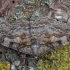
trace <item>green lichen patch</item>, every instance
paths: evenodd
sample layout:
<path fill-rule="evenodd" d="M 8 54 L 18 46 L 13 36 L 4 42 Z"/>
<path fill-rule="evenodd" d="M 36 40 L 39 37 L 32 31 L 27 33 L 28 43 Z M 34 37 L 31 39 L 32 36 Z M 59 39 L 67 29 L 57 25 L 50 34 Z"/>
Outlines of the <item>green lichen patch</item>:
<path fill-rule="evenodd" d="M 70 70 L 70 44 L 69 44 L 67 45 L 66 45 L 57 49 L 52 51 L 45 54 L 43 54 L 42 53 L 41 58 L 38 62 L 37 65 L 39 70 Z"/>
<path fill-rule="evenodd" d="M 8 62 L 0 62 L 0 70 L 10 70 L 10 63 Z"/>

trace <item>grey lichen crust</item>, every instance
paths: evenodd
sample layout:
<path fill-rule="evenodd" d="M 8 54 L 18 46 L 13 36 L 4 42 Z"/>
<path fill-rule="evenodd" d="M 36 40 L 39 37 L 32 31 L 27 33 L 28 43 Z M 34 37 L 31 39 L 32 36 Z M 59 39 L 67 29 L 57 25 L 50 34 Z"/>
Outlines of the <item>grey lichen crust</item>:
<path fill-rule="evenodd" d="M 57 48 L 60 46 L 65 45 L 69 43 L 70 43 L 70 13 L 69 15 L 70 10 L 68 9 L 70 9 L 69 4 L 66 0 L 66 2 L 63 2 L 64 0 L 58 0 L 57 5 L 56 4 L 56 0 L 50 0 L 52 2 L 50 3 L 49 4 L 49 0 L 40 0 L 42 1 L 38 0 L 23 0 L 20 4 L 18 8 L 17 6 L 16 12 L 11 17 L 7 18 L 8 19 L 6 23 L 2 24 L 0 26 L 0 44 L 4 46 L 9 48 L 13 48 L 14 50 L 18 50 L 20 52 L 28 54 L 31 54 L 35 56 L 39 56 L 39 54 L 47 52 Z M 63 3 L 62 5 L 62 1 Z M 6 16 L 4 17 L 6 18 Z"/>

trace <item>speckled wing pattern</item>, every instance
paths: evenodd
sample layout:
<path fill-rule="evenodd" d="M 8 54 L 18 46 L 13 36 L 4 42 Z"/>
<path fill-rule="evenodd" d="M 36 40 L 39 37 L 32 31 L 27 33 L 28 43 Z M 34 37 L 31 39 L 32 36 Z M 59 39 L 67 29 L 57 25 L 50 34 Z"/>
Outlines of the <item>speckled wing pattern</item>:
<path fill-rule="evenodd" d="M 66 14 L 65 10 L 61 9 L 61 7 L 57 8 L 59 7 L 55 7 L 55 9 L 53 10 L 50 9 L 47 16 L 46 13 L 44 16 L 43 14 L 45 13 L 42 13 L 42 15 L 39 15 L 41 16 L 34 21 L 25 19 L 23 19 L 19 20 L 14 22 L 15 23 L 9 24 L 2 24 L 0 27 L 0 44 L 7 47 L 12 48 L 19 51 L 20 52 L 28 54 L 33 54 L 31 55 L 37 56 L 42 53 L 44 53 L 50 51 L 50 50 L 58 48 L 60 46 L 65 45 L 69 43 L 70 43 L 70 27 L 66 22 L 62 21 L 67 19 L 63 18 L 63 12 L 62 14 L 63 10 L 65 14 Z M 36 10 L 36 16 L 38 16 L 38 12 Z M 68 16 L 67 18 L 69 19 L 68 13 L 66 16 Z M 40 11 L 39 8 L 38 10 Z M 58 14 L 60 15 L 57 15 Z"/>

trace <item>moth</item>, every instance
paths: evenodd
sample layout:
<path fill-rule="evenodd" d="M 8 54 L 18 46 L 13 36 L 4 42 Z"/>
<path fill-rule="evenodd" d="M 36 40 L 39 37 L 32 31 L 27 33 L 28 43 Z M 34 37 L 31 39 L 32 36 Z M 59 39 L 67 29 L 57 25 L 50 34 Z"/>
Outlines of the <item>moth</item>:
<path fill-rule="evenodd" d="M 50 18 L 48 18 L 48 15 L 44 15 L 46 16 L 42 16 L 37 19 L 38 20 L 32 21 L 23 19 L 22 21 L 22 19 L 11 24 L 7 23 L 9 24 L 2 24 L 0 27 L 0 44 L 6 47 L 11 48 L 18 51 L 19 52 L 26 53 L 24 54 L 29 54 L 35 56 L 37 56 L 37 58 L 40 54 L 45 53 L 49 51 L 51 51 L 59 47 L 60 46 L 65 45 L 69 43 L 70 43 L 69 36 L 70 38 L 70 26 L 69 26 L 65 23 L 64 22 L 61 24 L 59 24 L 60 20 L 57 21 L 56 18 L 54 18 L 50 16 Z M 10 5 L 11 3 L 11 0 L 8 2 L 10 3 L 5 2 L 4 5 L 2 5 L 1 9 L 0 10 L 1 14 L 6 8 L 8 8 L 12 7 L 17 4 L 15 4 L 12 6 Z M 16 0 L 14 1 L 12 3 L 15 3 L 15 1 L 19 2 L 17 1 L 19 0 Z M 4 8 L 2 7 L 6 5 L 6 7 L 4 7 Z M 51 15 L 50 13 L 49 15 Z M 57 11 L 58 13 L 58 10 Z"/>

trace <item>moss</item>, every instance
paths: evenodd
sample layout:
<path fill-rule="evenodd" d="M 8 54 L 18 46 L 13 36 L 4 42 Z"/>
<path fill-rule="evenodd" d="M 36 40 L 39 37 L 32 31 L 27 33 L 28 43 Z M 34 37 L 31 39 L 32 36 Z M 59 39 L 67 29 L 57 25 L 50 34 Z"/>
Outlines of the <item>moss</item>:
<path fill-rule="evenodd" d="M 10 70 L 10 63 L 8 62 L 0 62 L 0 70 Z"/>
<path fill-rule="evenodd" d="M 57 49 L 52 51 L 45 54 L 43 54 L 42 53 L 41 58 L 38 62 L 37 65 L 39 70 L 70 70 L 70 44 L 63 46 Z"/>

